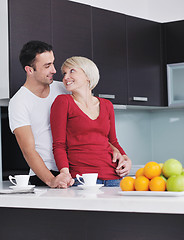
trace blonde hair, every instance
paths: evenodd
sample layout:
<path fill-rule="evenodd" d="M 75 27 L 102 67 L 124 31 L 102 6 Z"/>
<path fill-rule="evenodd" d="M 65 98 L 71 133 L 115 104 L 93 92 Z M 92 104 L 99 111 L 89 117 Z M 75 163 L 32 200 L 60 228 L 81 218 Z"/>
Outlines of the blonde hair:
<path fill-rule="evenodd" d="M 100 77 L 98 68 L 97 67 L 95 63 L 91 60 L 85 57 L 78 56 L 74 56 L 65 60 L 61 67 L 61 71 L 63 72 L 63 68 L 66 67 L 74 67 L 81 68 L 83 70 L 87 77 L 90 83 L 89 85 L 90 89 L 91 90 L 95 88 L 95 87 L 98 83 Z"/>

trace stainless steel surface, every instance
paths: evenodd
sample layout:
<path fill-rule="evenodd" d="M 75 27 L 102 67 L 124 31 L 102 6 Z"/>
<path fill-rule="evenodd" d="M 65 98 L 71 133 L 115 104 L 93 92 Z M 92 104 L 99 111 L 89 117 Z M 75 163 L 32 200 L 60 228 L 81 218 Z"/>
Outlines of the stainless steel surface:
<path fill-rule="evenodd" d="M 115 99 L 115 95 L 107 94 L 99 94 L 99 97 L 103 98 L 114 99 Z"/>
<path fill-rule="evenodd" d="M 148 98 L 146 97 L 133 97 L 132 100 L 135 101 L 147 102 L 148 100 Z"/>

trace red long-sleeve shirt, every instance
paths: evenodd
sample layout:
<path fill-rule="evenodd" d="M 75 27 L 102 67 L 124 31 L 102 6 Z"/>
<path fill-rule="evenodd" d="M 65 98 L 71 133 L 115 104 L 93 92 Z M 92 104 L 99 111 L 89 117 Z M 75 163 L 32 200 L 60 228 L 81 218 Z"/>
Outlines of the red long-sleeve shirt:
<path fill-rule="evenodd" d="M 125 154 L 124 150 L 120 146 L 116 138 L 114 110 L 111 102 L 105 99 L 98 98 L 100 102 L 100 112 L 98 117 L 94 120 L 90 119 L 78 106 L 70 95 L 59 95 L 55 100 L 52 106 L 50 119 L 53 138 L 53 150 L 56 163 L 59 170 L 65 167 L 69 168 L 71 174 L 74 179 L 77 173 L 78 174 L 98 172 L 98 178 L 104 180 L 116 179 L 120 178 L 115 171 L 117 164 L 112 162 L 112 149 L 109 144 L 109 142 L 119 150 L 121 154 Z"/>

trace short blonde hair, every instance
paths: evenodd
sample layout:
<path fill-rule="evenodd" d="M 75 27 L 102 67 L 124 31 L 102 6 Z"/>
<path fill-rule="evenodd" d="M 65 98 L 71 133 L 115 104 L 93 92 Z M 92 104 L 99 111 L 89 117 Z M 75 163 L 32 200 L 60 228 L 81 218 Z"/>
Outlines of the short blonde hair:
<path fill-rule="evenodd" d="M 90 82 L 89 86 L 91 90 L 95 88 L 95 87 L 98 83 L 100 77 L 98 68 L 97 67 L 95 63 L 91 60 L 85 57 L 78 56 L 74 56 L 69 58 L 62 64 L 61 69 L 62 73 L 63 72 L 63 68 L 66 67 L 74 67 L 81 68 L 83 70 L 87 77 Z"/>

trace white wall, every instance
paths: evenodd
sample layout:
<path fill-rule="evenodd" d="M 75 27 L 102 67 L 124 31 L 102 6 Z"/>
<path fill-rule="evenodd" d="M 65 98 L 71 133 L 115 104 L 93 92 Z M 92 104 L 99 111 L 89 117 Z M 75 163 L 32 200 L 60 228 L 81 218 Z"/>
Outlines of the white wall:
<path fill-rule="evenodd" d="M 0 40 L 0 51 L 1 55 L 0 60 L 0 71 L 1 75 L 0 82 L 0 100 L 9 98 L 9 68 L 8 49 L 8 17 L 7 0 L 1 0 L 0 13 L 0 29 L 1 33 Z"/>
<path fill-rule="evenodd" d="M 182 0 L 137 0 L 139 1 L 133 0 L 72 0 L 70 1 L 77 2 L 78 2 L 89 5 L 122 13 L 129 15 L 138 17 L 155 21 L 160 22 L 167 22 L 179 20 L 183 20 L 184 18 L 184 1 Z"/>
<path fill-rule="evenodd" d="M 2 149 L 1 142 L 2 144 L 1 137 L 1 106 L 0 109 L 0 184 L 2 180 Z"/>
<path fill-rule="evenodd" d="M 0 40 L 0 51 L 1 55 L 0 60 L 0 72 L 1 76 L 0 81 L 0 106 L 6 106 L 8 102 L 7 100 L 9 97 L 9 68 L 8 49 L 8 15 L 7 0 L 1 0 L 0 13 L 0 29 L 1 33 Z M 0 183 L 2 179 L 2 161 L 1 136 L 1 111 L 0 112 Z M 0 111 L 1 109 L 1 107 L 0 107 Z"/>

